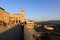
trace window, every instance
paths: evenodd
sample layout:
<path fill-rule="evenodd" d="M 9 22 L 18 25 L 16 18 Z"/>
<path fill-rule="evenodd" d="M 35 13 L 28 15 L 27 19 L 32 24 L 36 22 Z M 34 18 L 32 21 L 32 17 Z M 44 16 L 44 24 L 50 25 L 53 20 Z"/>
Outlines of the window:
<path fill-rule="evenodd" d="M 15 20 L 14 21 L 15 23 Z"/>
<path fill-rule="evenodd" d="M 20 24 L 20 19 L 19 22 Z"/>
<path fill-rule="evenodd" d="M 18 23 L 18 20 L 16 20 L 16 23 Z"/>
<path fill-rule="evenodd" d="M 23 10 L 22 11 L 23 13 Z"/>

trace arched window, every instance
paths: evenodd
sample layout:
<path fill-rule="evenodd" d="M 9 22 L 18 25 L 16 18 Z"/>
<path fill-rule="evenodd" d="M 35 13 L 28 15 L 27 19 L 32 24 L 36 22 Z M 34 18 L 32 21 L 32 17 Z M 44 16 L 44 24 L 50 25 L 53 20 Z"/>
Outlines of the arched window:
<path fill-rule="evenodd" d="M 15 20 L 14 21 L 15 23 Z"/>
<path fill-rule="evenodd" d="M 23 13 L 23 10 L 22 11 Z"/>
<path fill-rule="evenodd" d="M 20 19 L 19 22 L 20 24 Z"/>
<path fill-rule="evenodd" d="M 18 23 L 18 20 L 16 20 L 16 23 Z"/>
<path fill-rule="evenodd" d="M 24 21 L 25 25 L 27 24 L 26 20 L 25 23 Z"/>

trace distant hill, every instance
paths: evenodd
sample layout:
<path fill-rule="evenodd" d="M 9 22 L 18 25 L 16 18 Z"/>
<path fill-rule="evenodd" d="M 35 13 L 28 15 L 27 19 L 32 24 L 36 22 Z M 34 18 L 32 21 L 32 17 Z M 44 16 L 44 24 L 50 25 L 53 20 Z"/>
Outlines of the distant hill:
<path fill-rule="evenodd" d="M 41 24 L 59 24 L 60 26 L 60 20 L 51 20 L 47 21 L 37 22 L 34 23 Z"/>

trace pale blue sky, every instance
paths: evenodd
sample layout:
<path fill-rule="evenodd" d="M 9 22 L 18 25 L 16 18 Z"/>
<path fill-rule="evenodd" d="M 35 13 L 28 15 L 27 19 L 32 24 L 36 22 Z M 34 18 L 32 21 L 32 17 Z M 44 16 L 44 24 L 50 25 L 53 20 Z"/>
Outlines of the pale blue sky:
<path fill-rule="evenodd" d="M 5 11 L 13 13 L 20 13 L 21 9 L 20 11 L 20 8 L 24 7 L 25 11 L 25 18 L 32 19 L 36 21 L 40 21 L 49 20 L 60 20 L 60 0 L 0 0 L 0 7 L 4 8 L 5 10 Z"/>

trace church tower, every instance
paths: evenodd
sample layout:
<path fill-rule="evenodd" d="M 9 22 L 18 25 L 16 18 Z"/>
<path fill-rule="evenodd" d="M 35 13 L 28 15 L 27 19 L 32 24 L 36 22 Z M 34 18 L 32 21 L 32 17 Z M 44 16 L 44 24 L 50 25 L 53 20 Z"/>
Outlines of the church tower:
<path fill-rule="evenodd" d="M 24 22 L 24 8 L 21 8 L 21 21 Z"/>
<path fill-rule="evenodd" d="M 24 14 L 24 8 L 21 8 L 21 14 Z"/>

